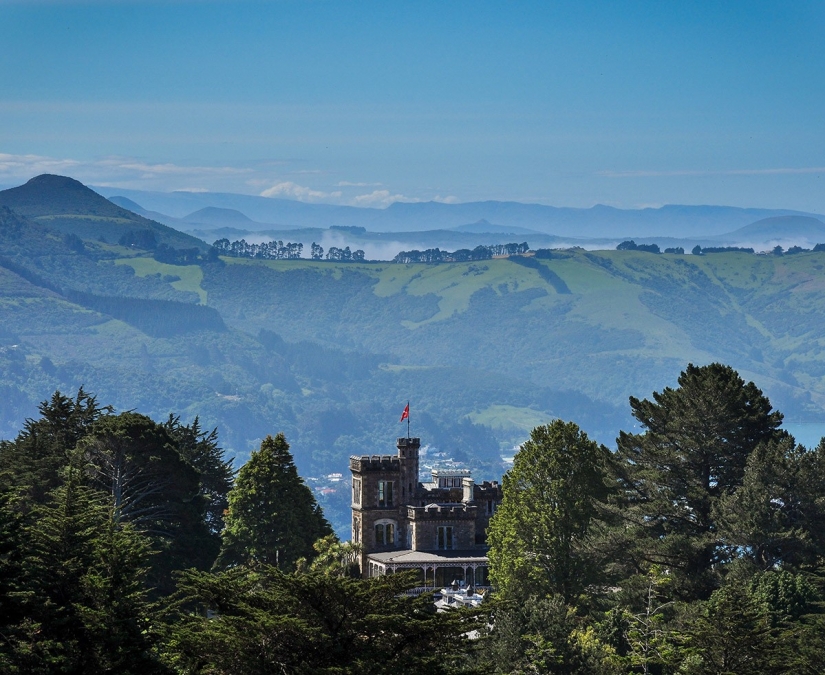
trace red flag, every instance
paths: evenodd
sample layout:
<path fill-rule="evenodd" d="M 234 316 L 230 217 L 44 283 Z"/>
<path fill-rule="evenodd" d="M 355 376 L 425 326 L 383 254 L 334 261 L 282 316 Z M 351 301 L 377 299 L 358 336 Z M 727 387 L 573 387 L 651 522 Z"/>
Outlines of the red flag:
<path fill-rule="evenodd" d="M 405 419 L 409 419 L 409 402 L 404 409 L 401 416 L 400 421 L 404 421 Z"/>

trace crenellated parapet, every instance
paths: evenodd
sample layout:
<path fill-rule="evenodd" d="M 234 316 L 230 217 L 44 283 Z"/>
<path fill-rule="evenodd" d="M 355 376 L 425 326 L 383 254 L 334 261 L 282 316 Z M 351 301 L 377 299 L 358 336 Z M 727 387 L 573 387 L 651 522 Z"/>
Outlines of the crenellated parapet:
<path fill-rule="evenodd" d="M 360 456 L 350 456 L 350 469 L 354 472 L 364 473 L 372 471 L 399 471 L 401 466 L 400 457 L 393 455 L 364 455 Z"/>
<path fill-rule="evenodd" d="M 477 509 L 475 505 L 461 503 L 451 504 L 437 504 L 433 503 L 425 506 L 407 506 L 407 517 L 412 521 L 441 520 L 475 520 Z"/>

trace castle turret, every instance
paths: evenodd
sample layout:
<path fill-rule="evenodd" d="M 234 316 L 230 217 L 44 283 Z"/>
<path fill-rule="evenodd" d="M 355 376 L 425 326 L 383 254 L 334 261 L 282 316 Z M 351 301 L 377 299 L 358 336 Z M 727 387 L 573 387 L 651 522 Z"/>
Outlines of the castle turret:
<path fill-rule="evenodd" d="M 416 494 L 418 490 L 419 470 L 419 462 L 420 438 L 397 438 L 398 455 L 400 462 L 400 482 L 401 502 L 406 505 L 415 503 Z"/>

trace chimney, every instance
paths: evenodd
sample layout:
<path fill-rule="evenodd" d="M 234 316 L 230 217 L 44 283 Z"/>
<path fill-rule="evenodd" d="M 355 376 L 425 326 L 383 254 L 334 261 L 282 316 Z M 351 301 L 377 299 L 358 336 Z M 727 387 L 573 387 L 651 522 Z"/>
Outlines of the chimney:
<path fill-rule="evenodd" d="M 474 500 L 474 481 L 472 477 L 464 477 L 462 480 L 463 496 L 462 501 L 466 504 L 472 503 Z"/>

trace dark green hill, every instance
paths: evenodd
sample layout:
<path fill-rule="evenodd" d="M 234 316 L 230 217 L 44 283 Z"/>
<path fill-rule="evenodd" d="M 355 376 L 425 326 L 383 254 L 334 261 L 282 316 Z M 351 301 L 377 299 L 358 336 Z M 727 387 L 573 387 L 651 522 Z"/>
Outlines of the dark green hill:
<path fill-rule="evenodd" d="M 0 192 L 0 206 L 4 206 L 23 216 L 33 219 L 63 233 L 75 235 L 85 240 L 97 240 L 115 244 L 133 233 L 149 232 L 153 235 L 148 240 L 166 244 L 174 248 L 197 248 L 205 251 L 208 247 L 203 241 L 141 216 L 113 203 L 74 179 L 63 176 L 46 174 L 33 178 L 23 185 Z M 147 241 L 139 235 L 130 239 L 140 241 Z"/>

